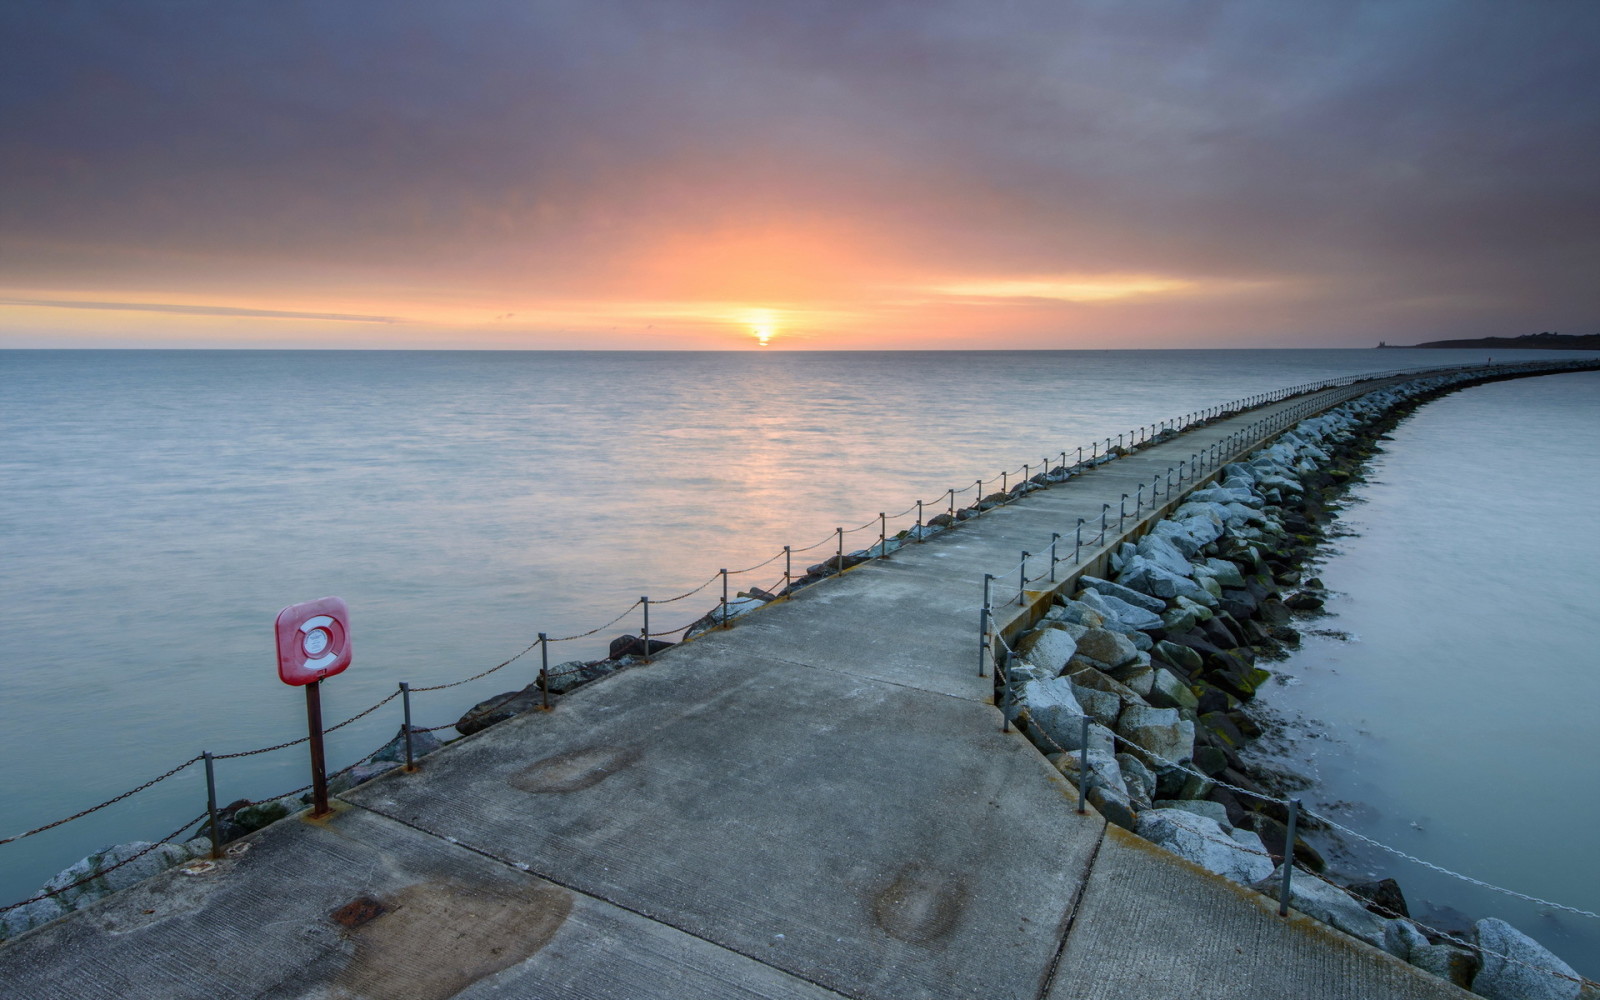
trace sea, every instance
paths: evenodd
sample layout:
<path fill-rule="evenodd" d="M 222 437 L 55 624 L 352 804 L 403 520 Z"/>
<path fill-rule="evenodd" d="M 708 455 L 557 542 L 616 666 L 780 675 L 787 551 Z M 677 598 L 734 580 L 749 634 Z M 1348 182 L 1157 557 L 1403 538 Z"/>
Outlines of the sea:
<path fill-rule="evenodd" d="M 537 677 L 539 632 L 552 636 L 551 662 L 602 657 L 612 637 L 639 629 L 637 598 L 661 601 L 711 582 L 691 598 L 651 609 L 653 633 L 684 626 L 718 603 L 717 570 L 757 568 L 732 578 L 735 590 L 781 582 L 786 543 L 798 570 L 827 555 L 841 526 L 852 549 L 875 542 L 880 512 L 893 532 L 976 480 L 1015 475 L 1167 419 L 1252 394 L 1335 376 L 1486 360 L 1480 351 L 1386 349 L 955 352 L 771 352 L 0 351 L 0 819 L 8 836 L 72 815 L 143 784 L 204 750 L 220 755 L 275 746 L 305 734 L 304 697 L 278 680 L 271 625 L 283 606 L 333 594 L 350 605 L 355 662 L 322 685 L 325 722 L 346 720 L 397 690 L 458 681 L 524 654 L 489 677 L 412 699 L 417 726 L 445 725 L 475 703 Z M 1430 861 L 1584 909 L 1600 910 L 1592 858 L 1596 745 L 1581 710 L 1595 708 L 1595 444 L 1600 375 L 1565 375 L 1470 390 L 1427 407 L 1398 430 L 1322 572 L 1339 595 L 1316 626 L 1349 638 L 1311 635 L 1268 697 L 1290 734 L 1301 716 L 1323 720 L 1278 749 L 1302 749 L 1347 819 Z M 111 843 L 163 837 L 204 810 L 204 770 L 196 765 L 84 818 L 0 847 L 0 897 L 19 900 L 83 855 Z M 216 762 L 219 799 L 265 799 L 309 781 L 305 746 Z M 1503 914 L 1537 936 L 1570 923 L 1509 902 L 1452 896 L 1397 865 L 1386 869 L 1430 899 L 1474 915 Z M 395 736 L 402 710 L 396 700 L 328 736 L 330 766 L 351 764 Z M 1436 569 L 1452 596 L 1426 608 L 1409 601 Z M 1344 663 L 1370 655 L 1381 688 Z M 1497 359 L 1575 356 L 1573 352 L 1494 352 Z M 1594 949 L 1566 959 L 1597 973 Z M 1492 624 L 1494 641 L 1461 638 Z"/>

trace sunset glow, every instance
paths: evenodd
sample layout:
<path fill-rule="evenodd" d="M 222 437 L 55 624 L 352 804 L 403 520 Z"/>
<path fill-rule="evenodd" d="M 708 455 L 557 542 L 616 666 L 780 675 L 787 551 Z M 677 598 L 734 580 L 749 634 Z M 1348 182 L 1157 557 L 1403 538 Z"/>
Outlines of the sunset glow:
<path fill-rule="evenodd" d="M 164 5 L 134 5 L 115 17 L 83 18 L 0 7 L 0 37 L 27 38 L 0 66 L 7 85 L 7 133 L 0 147 L 0 346 L 264 346 L 739 350 L 1338 346 L 1594 327 L 1600 310 L 1591 264 L 1600 248 L 1592 108 L 1600 106 L 1592 40 L 1600 37 L 1600 6 L 1413 6 L 1288 9 L 1276 4 L 1078 6 L 1027 2 L 996 9 L 851 4 L 837 22 L 782 4 L 723 12 L 711 0 L 667 0 L 634 8 L 393 5 L 371 19 L 231 6 L 208 27 Z"/>

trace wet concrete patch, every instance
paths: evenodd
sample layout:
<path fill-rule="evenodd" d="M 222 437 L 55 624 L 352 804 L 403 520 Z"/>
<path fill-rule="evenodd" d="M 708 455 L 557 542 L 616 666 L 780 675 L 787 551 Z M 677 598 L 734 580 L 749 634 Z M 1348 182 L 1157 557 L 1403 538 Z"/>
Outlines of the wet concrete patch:
<path fill-rule="evenodd" d="M 589 788 L 635 763 L 641 756 L 639 749 L 620 747 L 587 747 L 547 757 L 513 774 L 508 780 L 511 786 L 520 790 L 537 794 L 574 792 Z"/>
<path fill-rule="evenodd" d="M 503 888 L 472 887 L 453 881 L 430 881 L 409 886 L 380 899 L 361 897 L 335 911 L 329 918 L 345 928 L 356 949 L 353 958 L 335 979 L 344 996 L 366 1000 L 390 1000 L 399 996 L 419 1000 L 446 1000 L 478 981 L 526 960 L 545 946 L 566 920 L 573 906 L 573 894 L 553 885 L 531 885 L 526 892 L 515 894 Z"/>
<path fill-rule="evenodd" d="M 892 882 L 873 898 L 872 912 L 875 923 L 887 933 L 903 942 L 925 944 L 948 935 L 966 905 L 968 894 L 963 877 L 933 870 L 922 864 L 912 864 L 903 869 Z"/>

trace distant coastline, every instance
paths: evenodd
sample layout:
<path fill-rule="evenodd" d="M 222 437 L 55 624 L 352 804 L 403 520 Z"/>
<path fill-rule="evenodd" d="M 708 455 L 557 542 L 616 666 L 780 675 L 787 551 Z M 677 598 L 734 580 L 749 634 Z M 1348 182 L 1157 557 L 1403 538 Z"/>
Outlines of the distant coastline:
<path fill-rule="evenodd" d="M 1576 335 L 1563 335 L 1555 333 L 1524 334 L 1517 337 L 1491 337 L 1472 339 L 1444 340 L 1411 345 L 1391 345 L 1381 341 L 1377 346 L 1381 349 L 1392 348 L 1432 348 L 1471 349 L 1478 348 L 1564 350 L 1600 350 L 1600 334 Z"/>

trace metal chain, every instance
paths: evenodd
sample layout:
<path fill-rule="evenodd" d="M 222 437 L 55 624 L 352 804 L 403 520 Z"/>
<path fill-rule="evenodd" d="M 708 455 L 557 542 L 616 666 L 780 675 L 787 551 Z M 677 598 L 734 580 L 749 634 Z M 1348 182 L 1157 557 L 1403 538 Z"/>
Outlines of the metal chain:
<path fill-rule="evenodd" d="M 412 693 L 417 693 L 443 690 L 460 686 L 490 675 L 514 662 L 539 645 L 540 640 L 536 639 L 516 654 L 493 667 L 467 678 L 454 682 L 437 685 L 411 688 Z"/>
<path fill-rule="evenodd" d="M 113 798 L 69 816 L 10 837 L 0 840 L 0 846 L 30 837 L 83 817 L 126 799 L 135 794 L 147 789 L 197 763 L 203 759 L 203 755 L 196 755 L 166 772 L 140 785 Z"/>
<path fill-rule="evenodd" d="M 636 600 L 628 606 L 623 612 L 609 622 L 582 633 L 561 637 L 550 637 L 545 640 L 548 642 L 563 642 L 588 637 L 610 628 L 628 616 L 636 608 L 643 602 Z M 652 604 L 657 603 L 651 600 Z"/>
<path fill-rule="evenodd" d="M 288 748 L 308 742 L 310 735 L 269 747 L 246 751 L 213 755 L 214 760 L 234 759 L 253 756 Z M 341 722 L 323 730 L 324 735 L 334 732 L 363 718 L 397 698 L 401 693 L 397 690 L 363 711 Z"/>
<path fill-rule="evenodd" d="M 652 598 L 650 602 L 652 606 L 656 605 L 673 603 L 684 599 L 700 592 L 717 580 L 721 574 L 715 574 L 702 584 L 695 588 L 671 598 L 658 600 Z"/>

